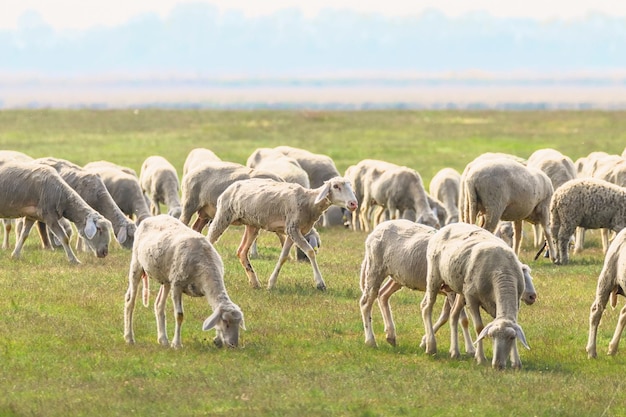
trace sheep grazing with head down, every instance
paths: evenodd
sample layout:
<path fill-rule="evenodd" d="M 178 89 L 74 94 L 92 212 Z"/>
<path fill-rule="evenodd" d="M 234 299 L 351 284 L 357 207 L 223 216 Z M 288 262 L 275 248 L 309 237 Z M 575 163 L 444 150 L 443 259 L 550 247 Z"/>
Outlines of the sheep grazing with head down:
<path fill-rule="evenodd" d="M 287 235 L 277 264 L 269 279 L 268 288 L 273 288 L 281 268 L 288 258 L 290 249 L 294 243 L 307 255 L 313 268 L 314 278 L 318 289 L 325 290 L 326 286 L 316 261 L 316 253 L 304 236 L 308 233 L 324 212 L 332 205 L 337 205 L 352 211 L 357 210 L 358 204 L 349 181 L 341 176 L 330 179 L 317 189 L 308 189 L 296 184 L 281 182 L 265 179 L 254 179 L 238 181 L 229 186 L 219 197 L 215 217 L 209 228 L 208 237 L 211 243 L 215 243 L 231 224 L 245 225 L 245 232 L 237 252 L 239 259 L 247 274 L 250 284 L 254 287 L 261 287 L 248 255 L 250 247 L 257 237 L 261 229 Z"/>
<path fill-rule="evenodd" d="M 144 278 L 144 305 L 148 306 L 148 278 L 155 279 L 161 286 L 155 302 L 155 312 L 157 324 L 158 342 L 166 347 L 169 343 L 166 332 L 165 307 L 168 295 L 171 290 L 176 318 L 174 337 L 171 346 L 175 348 L 182 348 L 181 331 L 184 315 L 182 301 L 182 293 L 194 297 L 205 297 L 214 312 L 204 321 L 203 330 L 217 329 L 214 343 L 218 346 L 237 347 L 239 342 L 239 328 L 245 329 L 243 313 L 239 307 L 231 301 L 225 288 L 223 279 L 224 271 L 223 263 L 218 253 L 203 235 L 192 230 L 178 220 L 168 215 L 159 215 L 145 220 L 138 227 L 129 270 L 129 286 L 125 296 L 124 321 L 124 336 L 127 343 L 131 344 L 135 342 L 133 327 L 133 313 L 140 280 Z"/>
<path fill-rule="evenodd" d="M 143 162 L 139 177 L 142 190 L 149 199 L 151 214 L 156 215 L 161 213 L 160 204 L 162 203 L 166 205 L 168 209 L 168 214 L 178 219 L 181 214 L 181 205 L 179 195 L 179 189 L 180 187 L 177 172 L 173 165 L 167 160 L 160 156 L 150 156 Z"/>
<path fill-rule="evenodd" d="M 206 148 L 193 148 L 188 154 L 183 166 L 183 177 L 187 175 L 190 171 L 198 167 L 207 162 L 221 161 L 221 159 L 212 151 Z"/>
<path fill-rule="evenodd" d="M 493 354 L 492 367 L 499 369 L 505 368 L 510 355 L 512 368 L 522 368 L 516 344 L 518 338 L 525 347 L 529 348 L 521 326 L 517 322 L 520 298 L 527 302 L 534 302 L 536 298 L 534 288 L 527 288 L 523 267 L 513 250 L 491 233 L 477 226 L 463 223 L 454 223 L 444 227 L 429 240 L 427 251 L 428 272 L 427 277 L 426 294 L 422 302 L 422 313 L 426 334 L 426 352 L 433 355 L 437 350 L 432 321 L 432 311 L 438 294 L 442 288 L 446 288 L 458 294 L 450 316 L 451 334 L 451 343 L 450 352 L 452 357 L 459 357 L 457 328 L 459 315 L 464 305 L 467 307 L 477 333 L 475 358 L 479 364 L 486 363 L 482 342 L 483 338 L 487 336 L 493 338 Z M 484 328 L 480 311 L 481 307 L 495 319 Z"/>
<path fill-rule="evenodd" d="M 407 220 L 400 219 L 387 221 L 377 225 L 365 240 L 365 253 L 360 272 L 360 287 L 362 291 L 360 306 L 365 334 L 365 344 L 371 346 L 376 346 L 372 323 L 372 312 L 373 303 L 377 300 L 383 317 L 387 343 L 396 346 L 396 331 L 389 301 L 391 295 L 404 287 L 425 292 L 427 267 L 426 254 L 427 243 L 437 230 L 433 228 Z M 434 327 L 434 333 L 448 320 L 451 304 L 454 299 L 454 293 L 450 293 L 451 297 L 446 297 L 441 315 Z M 469 332 L 467 318 L 463 315 L 462 326 L 467 352 L 471 354 L 475 352 Z M 390 279 L 383 283 L 388 276 Z"/>
<path fill-rule="evenodd" d="M 459 222 L 459 199 L 461 175 L 454 168 L 443 168 L 434 175 L 430 182 L 429 188 L 429 192 L 432 197 L 440 201 L 446 209 L 447 215 L 445 222 L 441 225 Z"/>

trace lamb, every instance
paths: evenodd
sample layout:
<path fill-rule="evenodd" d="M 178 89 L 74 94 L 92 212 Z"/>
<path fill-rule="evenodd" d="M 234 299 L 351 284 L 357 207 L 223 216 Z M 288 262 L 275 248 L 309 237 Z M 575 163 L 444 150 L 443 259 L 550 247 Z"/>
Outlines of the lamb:
<path fill-rule="evenodd" d="M 578 178 L 568 182 L 555 191 L 550 207 L 551 217 L 551 229 L 556 245 L 556 255 L 554 263 L 564 265 L 569 262 L 568 249 L 568 243 L 577 226 L 587 229 L 607 228 L 619 233 L 626 225 L 626 189 L 617 185 L 599 179 L 589 178 Z"/>
<path fill-rule="evenodd" d="M 90 162 L 83 167 L 88 171 L 98 174 L 102 180 L 107 190 L 117 205 L 124 214 L 130 218 L 134 216 L 136 225 L 139 225 L 142 221 L 151 216 L 150 211 L 143 194 L 138 178 L 122 168 L 106 161 Z"/>
<path fill-rule="evenodd" d="M 80 236 L 84 237 L 88 245 L 95 253 L 97 257 L 102 258 L 108 254 L 108 246 L 110 238 L 110 222 L 86 203 L 63 179 L 54 168 L 46 165 L 20 162 L 7 162 L 0 165 L 0 218 L 16 218 L 25 217 L 24 225 L 11 256 L 15 258 L 19 258 L 24 243 L 35 221 L 43 222 L 59 239 L 70 263 L 76 264 L 80 263 L 69 245 L 69 239 L 59 222 L 62 216 L 75 223 Z"/>
<path fill-rule="evenodd" d="M 426 257 L 426 249 L 428 242 L 437 229 L 407 220 L 400 219 L 387 221 L 377 225 L 365 240 L 365 253 L 360 272 L 360 286 L 362 293 L 360 301 L 360 307 L 365 333 L 365 344 L 373 347 L 377 346 L 373 331 L 371 310 L 375 300 L 377 300 L 383 317 L 387 343 L 396 346 L 396 332 L 389 302 L 391 295 L 403 287 L 407 287 L 413 290 L 425 291 L 427 266 Z M 451 304 L 450 300 L 446 298 L 441 316 L 434 326 L 434 332 L 448 320 Z M 462 322 L 463 332 L 468 353 L 475 354 L 468 328 L 468 319 L 464 316 Z M 383 284 L 386 277 L 390 279 Z M 450 299 L 454 301 L 454 293 Z"/>
<path fill-rule="evenodd" d="M 547 175 L 536 168 L 528 167 L 507 158 L 487 160 L 474 165 L 469 171 L 462 184 L 462 189 L 465 196 L 464 203 L 464 220 L 470 224 L 474 224 L 479 213 L 484 214 L 484 228 L 493 233 L 501 220 L 514 222 L 514 252 L 519 255 L 522 239 L 522 224 L 524 220 L 533 223 L 540 223 L 543 229 L 549 249 L 550 256 L 554 257 L 554 251 L 551 233 L 549 227 L 549 206 L 553 191 L 551 182 Z"/>
<path fill-rule="evenodd" d="M 96 174 L 88 171 L 69 161 L 51 157 L 35 159 L 34 163 L 51 166 L 56 170 L 67 183 L 71 187 L 76 191 L 87 204 L 100 213 L 111 222 L 114 234 L 118 243 L 124 248 L 129 249 L 132 247 L 136 225 L 127 218 L 114 201 L 100 177 Z"/>
<path fill-rule="evenodd" d="M 163 157 L 159 156 L 150 156 L 143 162 L 140 173 L 140 183 L 143 191 L 150 200 L 150 206 L 151 214 L 156 215 L 161 213 L 160 203 L 164 203 L 168 208 L 168 214 L 176 218 L 180 217 L 182 211 L 179 196 L 179 180 L 176 170 L 172 164 Z"/>
<path fill-rule="evenodd" d="M 281 177 L 285 182 L 296 183 L 306 188 L 310 188 L 310 181 L 307 173 L 294 158 L 288 156 L 274 149 L 266 148 L 258 148 L 251 154 L 246 163 L 247 167 L 271 172 Z"/>
<path fill-rule="evenodd" d="M 171 346 L 175 348 L 182 348 L 181 331 L 184 315 L 182 301 L 182 293 L 195 297 L 205 296 L 214 313 L 203 322 L 203 330 L 216 329 L 215 346 L 237 347 L 239 342 L 239 328 L 245 330 L 244 317 L 240 308 L 232 302 L 225 288 L 223 263 L 218 253 L 203 235 L 192 230 L 178 220 L 168 215 L 163 214 L 144 220 L 138 227 L 129 270 L 129 284 L 125 297 L 124 320 L 124 338 L 127 343 L 134 344 L 133 313 L 140 279 L 144 278 L 144 305 L 148 305 L 148 281 L 151 277 L 161 284 L 155 303 L 155 314 L 157 323 L 158 341 L 162 346 L 168 346 L 165 318 L 165 307 L 168 295 L 171 289 L 176 319 L 174 337 Z"/>
<path fill-rule="evenodd" d="M 357 210 L 358 204 L 349 181 L 341 177 L 335 177 L 327 181 L 320 188 L 308 189 L 296 184 L 278 182 L 266 179 L 254 179 L 238 181 L 228 187 L 218 199 L 215 217 L 209 228 L 208 235 L 210 243 L 215 243 L 231 224 L 246 225 L 243 239 L 237 251 L 237 255 L 248 276 L 250 284 L 255 288 L 261 286 L 248 257 L 249 249 L 261 229 L 287 235 L 278 261 L 269 279 L 268 290 L 274 287 L 281 268 L 287 259 L 291 246 L 295 243 L 308 257 L 313 269 L 315 281 L 318 289 L 325 290 L 326 286 L 316 261 L 315 251 L 303 236 L 310 230 L 322 214 L 332 205 L 344 207 L 351 211 Z"/>
<path fill-rule="evenodd" d="M 493 337 L 493 352 L 492 366 L 497 369 L 505 369 L 508 355 L 513 368 L 521 368 L 522 364 L 517 350 L 516 339 L 529 349 L 523 330 L 517 322 L 520 300 L 524 291 L 535 293 L 533 289 L 527 289 L 522 267 L 514 251 L 491 233 L 475 225 L 460 223 L 454 223 L 444 227 L 430 239 L 427 249 L 427 270 L 426 293 L 421 305 L 426 337 L 426 353 L 435 354 L 437 350 L 432 321 L 432 311 L 438 294 L 442 288 L 448 288 L 457 294 L 450 317 L 451 335 L 450 355 L 454 358 L 459 357 L 457 328 L 461 307 L 467 306 L 477 334 L 475 358 L 480 365 L 486 363 L 482 342 L 483 337 Z M 495 319 L 484 328 L 480 314 L 481 307 Z"/>
<path fill-rule="evenodd" d="M 459 203 L 460 183 L 461 175 L 454 168 L 443 168 L 435 174 L 431 180 L 429 187 L 429 192 L 430 196 L 440 201 L 446 209 L 447 215 L 445 222 L 441 225 L 457 222 L 459 221 Z"/>
<path fill-rule="evenodd" d="M 605 307 L 610 297 L 612 309 L 616 307 L 618 294 L 624 295 L 626 287 L 626 229 L 622 229 L 616 236 L 610 246 L 606 254 L 603 266 L 598 279 L 595 299 L 590 308 L 589 327 L 588 341 L 586 347 L 588 358 L 597 358 L 596 343 L 597 332 Z M 609 344 L 608 355 L 614 355 L 618 352 L 618 347 L 621 335 L 626 324 L 626 306 L 622 308 L 613 337 Z"/>
<path fill-rule="evenodd" d="M 222 161 L 213 151 L 205 148 L 195 148 L 190 151 L 184 163 L 183 170 L 183 178 L 193 169 L 201 165 L 205 162 Z"/>

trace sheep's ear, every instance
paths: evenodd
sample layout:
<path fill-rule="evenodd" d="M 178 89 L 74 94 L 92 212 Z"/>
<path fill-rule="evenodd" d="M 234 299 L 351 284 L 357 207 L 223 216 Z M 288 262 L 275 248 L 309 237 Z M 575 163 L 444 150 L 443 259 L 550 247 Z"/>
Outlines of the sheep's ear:
<path fill-rule="evenodd" d="M 244 318 L 242 314 L 242 316 L 240 324 L 240 328 L 245 331 L 247 330 L 245 326 Z"/>
<path fill-rule="evenodd" d="M 318 204 L 319 203 L 327 197 L 330 191 L 330 183 L 326 182 L 323 188 L 319 194 L 316 198 L 314 202 L 314 204 Z"/>
<path fill-rule="evenodd" d="M 127 227 L 123 227 L 119 229 L 119 231 L 118 235 L 116 238 L 118 242 L 118 243 L 123 244 L 127 239 L 128 235 L 127 231 Z"/>
<path fill-rule="evenodd" d="M 515 328 L 517 340 L 518 338 L 522 344 L 526 349 L 530 350 L 530 348 L 527 342 L 523 331 L 521 327 L 517 324 L 515 324 L 514 328 Z"/>
<path fill-rule="evenodd" d="M 476 339 L 473 344 L 475 345 L 481 340 L 487 336 L 489 331 L 493 324 L 493 322 L 492 322 L 485 326 Z"/>
<path fill-rule="evenodd" d="M 210 316 L 204 321 L 202 329 L 206 331 L 213 329 L 221 318 L 221 310 L 222 309 L 218 308 L 213 312 L 214 313 Z"/>
<path fill-rule="evenodd" d="M 86 224 L 84 229 L 85 237 L 88 239 L 92 239 L 95 235 L 97 231 L 97 228 L 96 223 L 94 218 L 91 215 L 87 217 L 87 219 Z"/>

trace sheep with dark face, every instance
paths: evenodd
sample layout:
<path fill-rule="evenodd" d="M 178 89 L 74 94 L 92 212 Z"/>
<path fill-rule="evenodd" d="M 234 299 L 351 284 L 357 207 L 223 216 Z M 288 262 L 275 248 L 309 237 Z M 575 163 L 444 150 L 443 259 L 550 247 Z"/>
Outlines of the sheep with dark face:
<path fill-rule="evenodd" d="M 76 264 L 80 263 L 73 252 L 69 245 L 69 238 L 59 222 L 63 217 L 76 224 L 79 233 L 98 257 L 105 257 L 108 253 L 108 246 L 110 238 L 110 222 L 86 203 L 77 192 L 72 189 L 63 179 L 54 168 L 41 164 L 34 164 L 30 162 L 8 162 L 0 165 L 0 218 L 25 218 L 24 224 L 11 257 L 19 258 L 24 243 L 35 221 L 43 222 L 59 239 L 65 251 L 69 261 Z"/>
<path fill-rule="evenodd" d="M 246 226 L 243 239 L 236 252 L 252 286 L 258 288 L 260 284 L 248 256 L 250 247 L 257 237 L 261 229 L 287 235 L 277 264 L 268 282 L 269 290 L 274 287 L 281 268 L 288 258 L 289 251 L 294 243 L 307 255 L 313 268 L 314 278 L 318 289 L 325 290 L 326 286 L 316 261 L 316 253 L 304 236 L 308 233 L 324 212 L 332 205 L 344 207 L 351 211 L 357 210 L 358 205 L 349 181 L 341 177 L 334 177 L 316 189 L 308 189 L 296 184 L 281 182 L 265 179 L 254 179 L 237 181 L 228 187 L 218 198 L 217 209 L 214 220 L 209 226 L 208 237 L 211 243 L 215 243 L 231 224 Z"/>
<path fill-rule="evenodd" d="M 150 156 L 143 162 L 139 177 L 142 190 L 149 199 L 151 214 L 156 215 L 161 213 L 160 204 L 162 203 L 166 205 L 168 209 L 168 214 L 178 219 L 181 214 L 181 207 L 179 195 L 179 181 L 176 169 L 168 160 L 161 156 Z"/>
<path fill-rule="evenodd" d="M 494 338 L 492 367 L 503 370 L 510 355 L 512 368 L 522 368 L 516 345 L 517 338 L 528 348 L 525 336 L 517 321 L 520 301 L 524 293 L 534 293 L 534 289 L 527 288 L 522 265 L 513 250 L 500 239 L 478 226 L 464 223 L 453 223 L 444 227 L 429 240 L 427 251 L 428 270 L 427 275 L 426 294 L 422 303 L 422 315 L 426 332 L 426 352 L 433 355 L 437 350 L 432 321 L 432 311 L 438 294 L 442 288 L 446 288 L 458 294 L 450 316 L 451 336 L 450 352 L 452 357 L 459 357 L 457 327 L 461 309 L 466 306 L 473 321 L 477 333 L 475 358 L 479 364 L 486 363 L 481 339 L 487 336 Z M 480 311 L 481 306 L 495 320 L 483 327 Z M 534 302 L 537 296 L 524 297 L 525 302 Z"/>
<path fill-rule="evenodd" d="M 239 342 L 239 328 L 245 329 L 243 314 L 238 306 L 232 302 L 224 286 L 224 269 L 222 260 L 213 247 L 203 235 L 192 230 L 178 220 L 169 215 L 159 215 L 145 220 L 138 227 L 129 270 L 129 286 L 125 296 L 124 321 L 124 336 L 127 343 L 131 344 L 135 342 L 133 327 L 133 314 L 139 283 L 144 277 L 144 305 L 148 303 L 148 281 L 150 277 L 161 284 L 155 303 L 155 314 L 157 323 L 158 341 L 161 345 L 169 346 L 165 323 L 165 307 L 168 295 L 171 291 L 176 319 L 174 338 L 171 344 L 173 348 L 182 348 L 181 331 L 184 315 L 182 301 L 182 293 L 194 297 L 205 297 L 214 312 L 204 321 L 203 330 L 217 329 L 214 343 L 218 346 L 237 347 Z"/>

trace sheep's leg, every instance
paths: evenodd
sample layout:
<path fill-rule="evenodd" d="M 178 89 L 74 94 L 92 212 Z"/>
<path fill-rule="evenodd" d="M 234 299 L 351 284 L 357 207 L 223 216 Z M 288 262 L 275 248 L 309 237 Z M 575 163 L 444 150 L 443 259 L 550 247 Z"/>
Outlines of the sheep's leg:
<path fill-rule="evenodd" d="M 151 214 L 154 216 L 161 214 L 160 204 L 158 200 L 153 198 L 150 202 L 150 206 Z"/>
<path fill-rule="evenodd" d="M 218 206 L 215 218 L 211 221 L 207 235 L 207 236 L 211 244 L 214 244 L 230 225 L 233 219 L 233 214 L 227 209 L 223 209 Z"/>
<path fill-rule="evenodd" d="M 609 344 L 608 351 L 608 355 L 613 355 L 617 354 L 620 338 L 626 324 L 626 305 L 621 310 L 617 325 L 613 336 Z"/>
<path fill-rule="evenodd" d="M 464 309 L 465 299 L 462 294 L 457 294 L 455 298 L 454 304 L 451 309 L 450 316 L 450 335 L 451 339 L 450 350 L 449 350 L 451 358 L 455 359 L 460 357 L 460 352 L 458 340 L 458 324 L 460 313 Z"/>
<path fill-rule="evenodd" d="M 427 287 L 425 292 L 425 296 L 421 304 L 421 310 L 425 331 L 426 349 L 426 353 L 430 355 L 435 354 L 437 351 L 436 343 L 432 321 L 432 312 L 442 281 L 435 269 L 433 269 L 427 279 Z"/>
<path fill-rule="evenodd" d="M 609 237 L 610 229 L 603 228 L 600 230 L 601 236 L 602 245 L 603 253 L 605 256 L 609 246 Z"/>
<path fill-rule="evenodd" d="M 249 251 L 251 246 L 255 241 L 258 236 L 260 230 L 252 226 L 246 225 L 244 234 L 242 238 L 241 242 L 237 251 L 237 256 L 248 277 L 250 285 L 254 288 L 260 288 L 260 283 L 254 270 L 250 262 L 249 255 Z"/>
<path fill-rule="evenodd" d="M 289 256 L 289 252 L 293 244 L 292 238 L 287 237 L 284 244 L 280 254 L 279 259 L 272 273 L 268 282 L 268 289 L 272 289 L 275 285 L 279 273 L 282 266 L 287 260 Z"/>
<path fill-rule="evenodd" d="M 597 358 L 596 344 L 597 332 L 600 321 L 610 295 L 610 291 L 597 291 L 595 300 L 590 309 L 588 343 L 587 341 L 586 350 L 588 354 L 588 358 Z M 624 310 L 620 314 L 620 320 Z"/>
<path fill-rule="evenodd" d="M 29 234 L 31 229 L 34 224 L 34 220 L 24 219 L 24 224 L 22 228 L 21 232 L 15 247 L 11 255 L 12 258 L 19 258 L 20 256 L 21 250 L 25 241 Z"/>
<path fill-rule="evenodd" d="M 180 287 L 175 285 L 172 291 L 172 299 L 174 307 L 174 312 L 176 319 L 174 335 L 174 338 L 171 344 L 171 347 L 177 349 L 182 348 L 181 331 L 184 318 L 184 314 L 182 300 L 182 291 Z"/>
<path fill-rule="evenodd" d="M 379 293 L 380 284 L 376 285 L 379 280 L 372 276 L 368 276 L 367 265 L 362 265 L 361 272 L 361 281 L 364 282 L 364 288 L 362 288 L 362 295 L 359 302 L 365 334 L 365 344 L 372 347 L 377 347 L 372 326 L 372 314 L 371 314 L 373 305 Z"/>
<path fill-rule="evenodd" d="M 559 261 L 561 265 L 567 265 L 569 261 L 568 250 L 569 242 L 569 238 L 575 231 L 573 227 L 567 227 L 563 223 L 560 228 L 557 240 L 558 249 L 560 257 Z"/>
<path fill-rule="evenodd" d="M 52 249 L 52 245 L 49 238 L 47 231 L 47 226 L 45 222 L 37 221 L 37 228 L 40 238 L 40 240 L 42 244 L 42 248 L 47 249 Z"/>
<path fill-rule="evenodd" d="M 200 211 L 198 212 L 198 216 L 197 218 L 192 226 L 193 231 L 201 232 L 205 226 L 209 223 L 210 219 L 202 212 Z"/>
<path fill-rule="evenodd" d="M 500 215 L 496 216 L 494 214 L 492 211 L 485 211 L 483 228 L 491 232 L 492 233 L 494 233 L 500 220 Z"/>
<path fill-rule="evenodd" d="M 378 292 L 378 302 L 384 323 L 384 328 L 387 342 L 393 346 L 396 346 L 396 330 L 390 305 L 389 300 L 391 296 L 402 288 L 402 285 L 390 278 L 380 289 Z"/>
<path fill-rule="evenodd" d="M 296 225 L 292 225 L 286 228 L 286 232 L 289 238 L 286 242 L 283 251 L 289 240 L 304 252 L 309 259 L 314 273 L 314 280 L 315 280 L 317 289 L 324 291 L 326 290 L 326 286 L 316 260 L 316 255 L 314 250 L 309 243 L 304 237 Z M 276 276 L 272 273 L 272 277 L 277 277 L 278 273 L 276 270 Z M 289 253 L 287 250 L 286 257 Z M 284 255 L 281 252 L 281 257 Z"/>
<path fill-rule="evenodd" d="M 584 249 L 585 229 L 581 227 L 576 227 L 575 236 L 575 240 L 574 253 L 576 254 L 580 253 Z"/>
<path fill-rule="evenodd" d="M 469 310 L 469 313 L 473 321 L 476 334 L 476 338 L 481 333 L 484 327 L 480 313 L 480 307 L 478 303 L 471 298 L 467 300 L 467 306 Z M 483 340 L 481 339 L 476 342 L 475 358 L 478 364 L 486 364 L 487 362 L 484 352 L 483 344 Z"/>
<path fill-rule="evenodd" d="M 135 257 L 134 255 L 131 260 L 129 271 L 129 285 L 125 295 L 124 318 L 124 335 L 125 341 L 129 344 L 134 344 L 135 340 L 133 328 L 133 315 L 139 283 L 144 272 L 143 269 Z"/>
<path fill-rule="evenodd" d="M 161 285 L 158 295 L 157 295 L 154 308 L 156 319 L 157 325 L 157 329 L 158 343 L 164 346 L 168 346 L 169 344 L 166 331 L 166 324 L 165 309 L 167 298 L 171 288 L 171 283 L 165 283 Z"/>
<path fill-rule="evenodd" d="M 80 264 L 80 261 L 76 257 L 70 246 L 69 242 L 69 238 L 62 227 L 57 220 L 51 220 L 46 222 L 49 228 L 58 238 L 66 253 L 68 259 L 70 263 L 75 264 Z"/>
<path fill-rule="evenodd" d="M 517 220 L 513 222 L 514 228 L 514 250 L 515 254 L 519 256 L 522 240 L 522 225 L 523 221 L 521 220 Z"/>
<path fill-rule="evenodd" d="M 2 247 L 5 251 L 6 250 L 8 249 L 10 244 L 9 242 L 11 229 L 12 229 L 12 219 L 3 219 L 4 230 L 3 243 Z"/>
<path fill-rule="evenodd" d="M 540 224 L 536 223 L 532 224 L 534 239 L 534 247 L 538 247 L 543 244 L 544 238 L 543 231 Z"/>
<path fill-rule="evenodd" d="M 461 325 L 466 347 L 466 353 L 473 356 L 475 355 L 475 351 L 469 330 L 469 320 L 465 311 L 465 307 L 461 310 L 460 317 Z"/>

